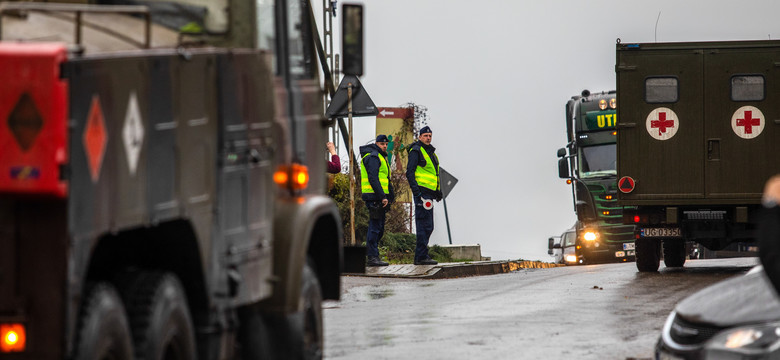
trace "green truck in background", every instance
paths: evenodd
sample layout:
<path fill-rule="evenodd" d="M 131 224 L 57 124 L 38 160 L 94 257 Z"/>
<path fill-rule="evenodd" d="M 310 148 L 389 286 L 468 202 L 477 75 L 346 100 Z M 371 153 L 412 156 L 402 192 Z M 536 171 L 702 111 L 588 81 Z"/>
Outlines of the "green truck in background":
<path fill-rule="evenodd" d="M 780 172 L 779 142 L 780 97 L 780 41 L 747 41 L 625 44 L 618 40 L 616 51 L 617 94 L 619 104 L 617 145 L 619 204 L 624 207 L 623 223 L 636 225 L 636 258 L 638 271 L 657 271 L 662 253 L 666 267 L 680 267 L 686 262 L 686 241 L 697 243 L 711 250 L 720 250 L 732 244 L 752 241 L 760 207 L 763 185 L 769 177 Z"/>
<path fill-rule="evenodd" d="M 567 146 L 558 150 L 559 164 L 559 177 L 568 179 L 572 186 L 572 193 L 577 220 L 574 226 L 576 233 L 575 253 L 564 256 L 566 264 L 577 264 L 618 261 L 629 261 L 634 259 L 634 233 L 633 225 L 622 225 L 622 208 L 617 205 L 616 162 L 616 138 L 615 127 L 617 120 L 617 104 L 615 91 L 592 94 L 585 89 L 580 96 L 574 96 L 566 103 L 566 116 Z"/>

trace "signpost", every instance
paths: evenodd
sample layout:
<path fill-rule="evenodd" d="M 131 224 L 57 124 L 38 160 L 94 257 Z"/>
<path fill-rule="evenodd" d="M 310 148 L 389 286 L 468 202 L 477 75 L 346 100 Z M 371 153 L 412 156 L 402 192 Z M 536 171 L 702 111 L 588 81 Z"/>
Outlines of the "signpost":
<path fill-rule="evenodd" d="M 449 242 L 450 246 L 452 244 L 451 232 L 448 217 L 447 207 L 446 202 L 446 198 L 452 189 L 459 180 L 453 176 L 443 169 L 444 168 L 439 167 L 439 177 L 441 184 L 440 183 L 442 193 L 444 210 L 445 210 L 445 219 L 447 227 Z"/>

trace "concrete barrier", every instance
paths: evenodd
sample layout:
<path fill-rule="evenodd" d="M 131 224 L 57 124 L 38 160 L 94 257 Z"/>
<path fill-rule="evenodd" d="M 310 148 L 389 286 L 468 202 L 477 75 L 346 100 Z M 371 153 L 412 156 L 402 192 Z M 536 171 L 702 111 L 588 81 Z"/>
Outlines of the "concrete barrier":
<path fill-rule="evenodd" d="M 481 261 L 483 259 L 481 255 L 481 248 L 480 244 L 476 244 L 472 245 L 437 245 L 441 247 L 449 250 L 452 256 L 452 259 L 461 260 Z"/>

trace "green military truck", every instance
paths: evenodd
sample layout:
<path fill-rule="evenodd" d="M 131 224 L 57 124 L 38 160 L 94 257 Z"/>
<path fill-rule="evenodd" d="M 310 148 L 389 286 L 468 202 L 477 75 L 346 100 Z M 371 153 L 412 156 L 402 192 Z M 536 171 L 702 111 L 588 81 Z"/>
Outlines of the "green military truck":
<path fill-rule="evenodd" d="M 587 89 L 578 96 L 574 96 L 567 102 L 565 110 L 566 118 L 567 146 L 558 150 L 559 177 L 568 179 L 572 186 L 572 194 L 577 220 L 574 226 L 576 233 L 576 243 L 574 255 L 566 253 L 565 260 L 567 264 L 578 264 L 617 261 L 628 261 L 634 259 L 634 230 L 632 225 L 623 225 L 622 220 L 622 208 L 617 205 L 616 164 L 616 140 L 617 104 L 615 91 L 604 92 L 591 94 Z"/>
<path fill-rule="evenodd" d="M 325 194 L 326 183 L 324 150 L 329 122 L 324 116 L 323 95 L 308 1 L 290 0 L 260 1 L 215 0 L 205 9 L 200 1 L 144 2 L 149 6 L 17 2 L 0 4 L 3 40 L 0 44 L 0 185 L 0 359 L 314 359 L 323 357 L 322 299 L 339 299 L 342 262 L 342 229 L 337 207 Z"/>
<path fill-rule="evenodd" d="M 662 253 L 666 267 L 680 267 L 686 262 L 685 241 L 692 241 L 712 250 L 721 250 L 733 242 L 752 241 L 764 183 L 771 176 L 780 172 L 780 160 L 776 155 L 780 149 L 780 75 L 780 41 L 698 42 L 625 44 L 618 40 L 616 54 L 618 109 L 618 139 L 617 144 L 619 204 L 624 206 L 623 223 L 636 225 L 636 255 L 638 271 L 657 271 Z"/>

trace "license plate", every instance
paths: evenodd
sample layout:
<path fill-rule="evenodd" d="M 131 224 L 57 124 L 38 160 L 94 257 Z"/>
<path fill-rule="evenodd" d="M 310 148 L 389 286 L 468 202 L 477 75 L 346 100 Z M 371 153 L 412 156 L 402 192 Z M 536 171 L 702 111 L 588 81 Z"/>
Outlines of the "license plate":
<path fill-rule="evenodd" d="M 615 254 L 616 257 L 625 257 L 625 252 L 623 251 L 616 251 Z"/>
<path fill-rule="evenodd" d="M 623 250 L 634 250 L 635 248 L 635 244 L 633 243 L 624 243 L 623 246 Z"/>
<path fill-rule="evenodd" d="M 640 237 L 681 237 L 680 230 L 679 228 L 642 228 L 640 232 Z"/>
<path fill-rule="evenodd" d="M 631 250 L 633 251 L 629 251 L 625 252 L 627 253 L 627 256 L 635 256 L 635 251 Z"/>

